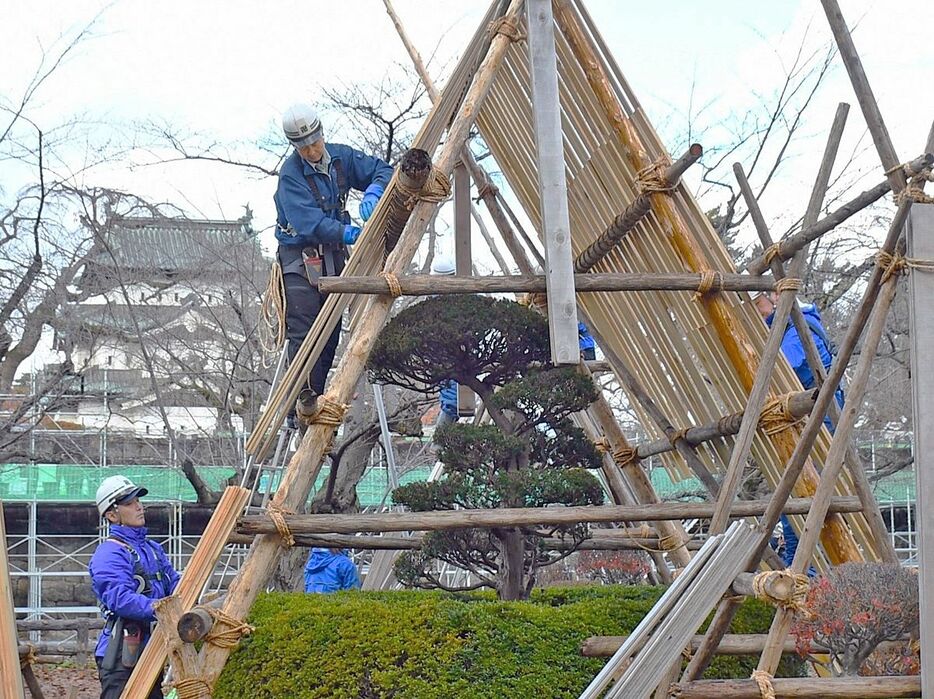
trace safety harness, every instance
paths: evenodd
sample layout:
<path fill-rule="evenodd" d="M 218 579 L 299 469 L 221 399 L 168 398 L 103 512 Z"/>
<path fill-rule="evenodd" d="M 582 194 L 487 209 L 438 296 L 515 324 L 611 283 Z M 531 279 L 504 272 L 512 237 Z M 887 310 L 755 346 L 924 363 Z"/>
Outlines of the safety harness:
<path fill-rule="evenodd" d="M 329 217 L 346 224 L 350 222 L 349 216 L 346 211 L 346 202 L 349 190 L 341 160 L 336 158 L 331 161 L 336 174 L 337 184 L 337 195 L 335 205 L 330 205 L 321 192 L 313 174 L 306 174 L 305 178 L 320 209 Z M 340 262 L 344 261 L 345 251 L 342 244 L 335 244 L 323 243 L 317 247 L 317 252 L 324 261 L 324 276 L 335 276 L 338 272 L 338 261 L 336 257 L 340 256 Z M 316 286 L 316 282 L 309 278 L 312 284 Z"/>

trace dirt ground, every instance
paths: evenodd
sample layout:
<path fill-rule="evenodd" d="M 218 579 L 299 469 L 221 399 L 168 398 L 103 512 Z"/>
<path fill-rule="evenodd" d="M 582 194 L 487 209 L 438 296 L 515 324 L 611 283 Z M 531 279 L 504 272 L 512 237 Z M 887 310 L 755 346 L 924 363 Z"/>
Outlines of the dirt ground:
<path fill-rule="evenodd" d="M 96 669 L 91 667 L 79 668 L 74 666 L 37 663 L 32 666 L 44 695 L 45 699 L 97 699 L 100 695 L 100 685 L 97 678 Z M 26 697 L 31 696 L 27 689 Z"/>

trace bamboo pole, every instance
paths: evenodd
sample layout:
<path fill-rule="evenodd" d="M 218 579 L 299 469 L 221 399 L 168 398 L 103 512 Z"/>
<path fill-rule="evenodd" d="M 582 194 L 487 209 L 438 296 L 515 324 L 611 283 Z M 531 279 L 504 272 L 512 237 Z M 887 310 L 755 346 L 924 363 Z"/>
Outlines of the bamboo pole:
<path fill-rule="evenodd" d="M 771 680 L 775 699 L 826 699 L 830 697 L 837 699 L 896 699 L 906 697 L 919 697 L 921 689 L 921 676 L 886 676 L 879 677 L 797 678 L 776 678 Z M 756 680 L 703 680 L 672 685 L 669 693 L 673 699 L 709 699 L 714 696 L 720 699 L 760 699 L 763 695 Z"/>
<path fill-rule="evenodd" d="M 555 0 L 555 17 L 609 121 L 619 138 L 633 168 L 639 172 L 652 164 L 631 121 L 624 114 L 599 60 L 581 28 L 568 0 Z M 701 305 L 709 318 L 734 369 L 747 391 L 752 389 L 759 360 L 756 352 L 722 294 L 714 293 L 701 296 Z M 652 208 L 661 223 L 670 229 L 672 242 L 686 265 L 694 271 L 700 273 L 710 270 L 710 266 L 702 249 L 692 236 L 667 194 L 652 194 Z M 861 556 L 849 530 L 841 518 L 832 515 L 825 524 L 824 546 L 829 558 L 834 562 L 860 560 Z M 808 462 L 797 487 L 802 495 L 814 493 L 819 477 L 813 464 Z M 793 435 L 778 433 L 770 437 L 782 458 L 788 458 L 794 451 Z"/>
<path fill-rule="evenodd" d="M 219 558 L 235 525 L 238 514 L 242 511 L 250 497 L 250 490 L 241 487 L 228 486 L 224 491 L 210 519 L 174 592 L 182 613 L 195 605 Z M 172 645 L 175 628 L 174 622 L 170 627 L 163 624 L 157 625 L 129 679 L 121 696 L 126 699 L 147 696 L 166 663 L 167 647 Z"/>
<path fill-rule="evenodd" d="M 721 291 L 775 291 L 775 281 L 770 277 L 726 273 L 718 275 L 709 287 L 701 274 L 609 273 L 580 273 L 573 275 L 577 292 L 620 291 L 672 291 L 697 292 L 702 289 Z M 403 296 L 415 296 L 476 293 L 523 292 L 545 293 L 545 277 L 541 275 L 494 275 L 483 277 L 464 277 L 429 275 L 406 275 L 398 279 Z M 385 279 L 370 276 L 322 277 L 319 281 L 319 288 L 324 293 L 365 294 L 388 294 L 388 287 Z"/>
<path fill-rule="evenodd" d="M 577 256 L 574 265 L 575 272 L 580 273 L 587 272 L 610 252 L 647 215 L 651 208 L 651 195 L 643 192 L 618 215 L 598 238 Z M 681 157 L 667 168 L 663 176 L 663 186 L 670 187 L 676 186 L 684 172 L 701 157 L 703 150 L 701 144 L 693 143 Z"/>
<path fill-rule="evenodd" d="M 12 588 L 9 573 L 9 565 L 5 524 L 3 514 L 3 504 L 0 500 L 0 677 L 4 678 L 0 685 L 0 696 L 4 699 L 21 699 L 24 695 L 23 677 L 19 661 Z"/>
<path fill-rule="evenodd" d="M 886 180 L 852 199 L 812 225 L 803 225 L 799 232 L 786 238 L 779 242 L 775 255 L 780 260 L 790 259 L 798 250 L 831 231 L 849 218 L 892 191 L 890 182 Z M 904 170 L 907 176 L 914 176 L 931 165 L 934 160 L 934 155 L 926 153 L 906 164 Z M 745 268 L 749 274 L 756 275 L 767 271 L 769 267 L 764 254 L 754 258 Z"/>
<path fill-rule="evenodd" d="M 621 522 L 679 520 L 712 517 L 715 503 L 703 502 L 698 503 L 664 502 L 647 505 L 621 506 L 584 506 L 529 508 L 510 508 L 421 512 L 285 515 L 283 519 L 293 535 L 332 533 L 421 531 L 509 526 L 557 525 L 590 522 Z M 237 530 L 240 534 L 259 535 L 272 534 L 278 530 L 268 515 L 249 515 L 240 517 Z M 763 515 L 771 500 L 738 501 L 731 514 L 738 518 Z M 855 497 L 833 497 L 831 512 L 859 512 L 859 500 Z M 787 514 L 803 514 L 809 511 L 812 501 L 808 498 L 795 498 L 788 501 L 783 511 Z M 228 603 L 233 592 L 227 594 Z"/>
<path fill-rule="evenodd" d="M 376 337 L 392 306 L 392 298 L 376 297 L 368 302 L 361 316 L 361 320 L 337 366 L 333 380 L 324 397 L 326 403 L 344 405 L 350 401 Z M 498 32 L 492 40 L 488 51 L 474 78 L 448 131 L 448 136 L 435 166 L 438 171 L 446 175 L 450 173 L 510 42 L 507 36 Z M 273 501 L 274 506 L 286 511 L 294 510 L 303 505 L 320 469 L 321 461 L 331 442 L 333 431 L 332 425 L 317 423 L 309 427 L 298 450 L 289 462 Z M 267 533 L 256 540 L 228 592 L 223 611 L 233 618 L 243 619 L 262 588 L 279 554 L 280 537 Z M 408 224 L 396 248 L 386 261 L 385 271 L 400 274 L 413 257 L 436 205 L 422 200 L 416 205 Z M 231 650 L 209 645 L 203 655 L 205 673 L 213 685 Z M 511 0 L 505 17 L 515 22 L 522 0 Z"/>

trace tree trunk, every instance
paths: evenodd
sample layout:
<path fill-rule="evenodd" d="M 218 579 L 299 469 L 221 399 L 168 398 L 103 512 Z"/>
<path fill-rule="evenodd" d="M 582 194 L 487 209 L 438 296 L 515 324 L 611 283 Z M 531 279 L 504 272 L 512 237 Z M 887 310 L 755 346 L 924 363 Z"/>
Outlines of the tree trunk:
<path fill-rule="evenodd" d="M 502 567 L 499 572 L 498 599 L 510 601 L 527 599 L 524 570 L 524 537 L 518 528 L 495 530 L 495 534 L 501 545 Z"/>
<path fill-rule="evenodd" d="M 204 505 L 216 505 L 220 498 L 221 493 L 210 489 L 201 477 L 197 472 L 191 459 L 186 455 L 181 455 L 181 469 L 186 478 L 194 489 L 196 494 L 198 503 Z"/>

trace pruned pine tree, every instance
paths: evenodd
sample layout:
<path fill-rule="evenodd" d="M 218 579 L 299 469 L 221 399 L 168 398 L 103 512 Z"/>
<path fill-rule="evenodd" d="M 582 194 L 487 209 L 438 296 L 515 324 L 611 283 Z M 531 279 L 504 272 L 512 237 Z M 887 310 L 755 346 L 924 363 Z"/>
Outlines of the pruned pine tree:
<path fill-rule="evenodd" d="M 405 309 L 390 322 L 378 338 L 368 364 L 371 380 L 421 391 L 435 391 L 452 379 L 476 392 L 491 420 L 490 424 L 450 424 L 438 430 L 434 438 L 446 472 L 439 481 L 404 485 L 393 492 L 394 501 L 417 511 L 601 504 L 604 496 L 601 484 L 588 470 L 599 467 L 600 460 L 593 444 L 571 422 L 570 415 L 587 407 L 597 397 L 592 381 L 571 369 L 550 366 L 547 322 L 540 315 L 514 302 L 478 296 L 434 297 Z M 544 539 L 559 539 L 577 545 L 589 535 L 588 525 L 554 527 L 507 527 L 433 532 L 426 536 L 422 548 L 399 557 L 395 574 L 404 583 L 418 587 L 452 589 L 438 574 L 438 561 L 469 570 L 479 581 L 468 589 L 485 586 L 495 588 L 501 600 L 527 599 L 535 582 L 537 570 L 568 555 L 573 548 L 559 552 L 544 550 Z"/>

